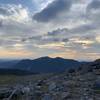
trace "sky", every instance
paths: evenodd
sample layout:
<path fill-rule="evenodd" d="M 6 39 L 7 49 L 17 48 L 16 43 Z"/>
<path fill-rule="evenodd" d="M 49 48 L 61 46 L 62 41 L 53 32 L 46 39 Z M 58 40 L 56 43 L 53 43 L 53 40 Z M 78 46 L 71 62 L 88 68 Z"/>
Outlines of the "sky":
<path fill-rule="evenodd" d="M 0 58 L 17 59 L 32 59 L 44 56 L 57 57 L 62 57 L 68 59 L 88 60 L 92 60 L 100 58 L 100 0 L 0 0 Z"/>

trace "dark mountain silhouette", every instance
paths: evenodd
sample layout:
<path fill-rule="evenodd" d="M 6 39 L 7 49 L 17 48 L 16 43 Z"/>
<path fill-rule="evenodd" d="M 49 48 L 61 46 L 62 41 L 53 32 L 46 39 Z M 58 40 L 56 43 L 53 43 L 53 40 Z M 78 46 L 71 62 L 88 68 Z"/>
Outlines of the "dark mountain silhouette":
<path fill-rule="evenodd" d="M 36 73 L 40 73 L 55 72 L 59 72 L 67 70 L 66 69 L 74 67 L 75 69 L 75 67 L 79 67 L 81 64 L 81 63 L 75 60 L 69 59 L 65 59 L 57 57 L 58 58 L 43 57 L 33 60 L 27 60 L 29 59 L 23 60 L 17 63 L 14 67 L 14 68 L 24 70 L 30 71 Z"/>
<path fill-rule="evenodd" d="M 91 71 L 96 68 L 100 68 L 100 59 L 96 60 L 93 62 L 79 62 L 75 60 L 69 59 L 64 59 L 59 57 L 55 58 L 46 57 L 42 57 L 37 59 L 32 60 L 28 59 L 23 60 L 19 60 L 5 61 L 0 60 L 0 74 L 11 74 L 22 75 L 41 73 L 48 73 L 57 72 L 61 72 L 71 69 L 82 69 L 82 73 L 83 71 L 84 73 L 88 71 Z M 2 67 L 5 66 L 7 67 Z"/>
<path fill-rule="evenodd" d="M 11 68 L 19 62 L 21 60 L 8 60 L 0 59 L 0 68 Z"/>

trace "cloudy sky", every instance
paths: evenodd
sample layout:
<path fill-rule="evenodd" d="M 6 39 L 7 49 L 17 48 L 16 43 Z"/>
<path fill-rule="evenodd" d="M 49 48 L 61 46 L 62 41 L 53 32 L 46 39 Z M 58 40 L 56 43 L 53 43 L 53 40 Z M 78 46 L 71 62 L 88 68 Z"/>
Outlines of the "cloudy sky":
<path fill-rule="evenodd" d="M 18 58 L 16 59 L 23 58 L 30 58 L 32 59 L 37 58 L 42 56 L 59 57 L 82 60 L 91 60 L 96 59 L 100 57 L 100 0 L 0 0 L 0 58 Z"/>

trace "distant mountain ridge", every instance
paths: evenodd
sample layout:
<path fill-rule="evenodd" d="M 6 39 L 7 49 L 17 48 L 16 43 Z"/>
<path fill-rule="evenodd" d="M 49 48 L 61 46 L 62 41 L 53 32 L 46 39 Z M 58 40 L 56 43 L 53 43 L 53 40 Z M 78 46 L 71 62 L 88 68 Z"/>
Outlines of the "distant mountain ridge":
<path fill-rule="evenodd" d="M 15 62 L 11 61 L 9 63 L 9 61 L 5 63 L 2 64 L 7 65 L 8 62 L 8 66 L 4 67 L 1 67 L 0 65 L 0 74 L 13 74 L 20 75 L 40 73 L 47 73 L 62 72 L 70 69 L 74 69 L 72 68 L 76 69 L 80 67 L 84 68 L 85 71 L 89 70 L 87 69 L 95 68 L 91 66 L 99 66 L 100 68 L 100 59 L 96 60 L 93 62 L 81 62 L 71 59 L 66 59 L 58 57 L 54 58 L 46 57 L 42 57 L 32 60 L 28 59 L 13 61 Z M 2 65 L 1 61 L 0 64 L 1 65 Z"/>
<path fill-rule="evenodd" d="M 0 59 L 0 68 L 10 68 L 17 64 L 20 60 L 8 60 Z"/>
<path fill-rule="evenodd" d="M 55 72 L 59 72 L 64 71 L 69 68 L 76 67 L 80 66 L 81 64 L 81 63 L 75 60 L 69 59 L 59 58 L 61 57 L 54 58 L 46 57 L 42 57 L 37 59 L 32 60 L 28 60 L 27 58 L 27 60 L 23 60 L 17 63 L 14 67 L 14 68 L 24 70 L 26 70 L 37 73 L 42 73 Z"/>

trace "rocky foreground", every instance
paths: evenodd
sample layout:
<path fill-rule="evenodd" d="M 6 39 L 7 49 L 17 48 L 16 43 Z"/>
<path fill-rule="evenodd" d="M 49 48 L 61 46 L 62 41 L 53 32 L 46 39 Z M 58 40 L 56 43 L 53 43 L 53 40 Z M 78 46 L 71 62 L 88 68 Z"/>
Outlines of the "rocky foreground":
<path fill-rule="evenodd" d="M 19 81 L 19 85 L 17 82 L 15 85 L 11 85 L 2 87 L 1 85 L 0 90 L 0 100 L 100 100 L 100 60 L 98 60 L 94 62 L 87 65 L 81 65 L 83 66 L 76 69 L 70 69 L 64 72 L 60 73 L 44 75 L 43 76 L 41 79 L 37 79 L 36 81 L 31 81 L 25 82 L 28 84 L 21 84 Z"/>

